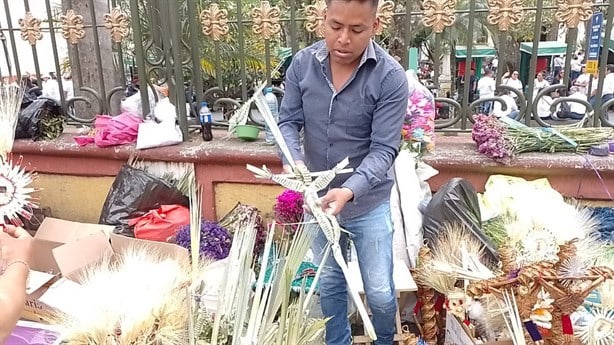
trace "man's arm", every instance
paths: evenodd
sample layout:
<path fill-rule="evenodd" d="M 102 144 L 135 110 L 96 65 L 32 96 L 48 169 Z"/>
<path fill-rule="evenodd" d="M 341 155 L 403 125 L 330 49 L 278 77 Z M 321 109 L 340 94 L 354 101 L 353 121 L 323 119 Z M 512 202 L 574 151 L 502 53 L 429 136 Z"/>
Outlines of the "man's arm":
<path fill-rule="evenodd" d="M 370 151 L 352 175 L 344 182 L 342 186 L 352 191 L 354 201 L 365 195 L 370 189 L 381 182 L 392 165 L 398 153 L 401 137 L 401 129 L 405 116 L 408 103 L 408 83 L 406 75 L 402 70 L 398 69 L 390 72 L 382 83 L 382 94 L 375 108 L 371 125 L 371 142 Z"/>
<path fill-rule="evenodd" d="M 281 103 L 278 125 L 294 161 L 303 161 L 304 159 L 300 145 L 300 132 L 304 124 L 304 116 L 302 104 L 302 92 L 299 85 L 300 60 L 301 56 L 297 55 L 286 72 L 285 83 L 284 96 Z M 279 154 L 285 167 L 289 163 L 283 155 L 280 152 Z"/>

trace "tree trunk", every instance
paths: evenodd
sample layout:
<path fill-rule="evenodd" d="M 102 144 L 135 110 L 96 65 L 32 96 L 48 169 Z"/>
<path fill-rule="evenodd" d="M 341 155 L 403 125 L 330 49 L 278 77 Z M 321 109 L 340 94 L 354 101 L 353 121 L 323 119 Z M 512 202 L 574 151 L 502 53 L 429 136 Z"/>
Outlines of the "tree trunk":
<path fill-rule="evenodd" d="M 114 62 L 114 55 L 109 31 L 103 27 L 97 29 L 99 40 L 95 40 L 93 28 L 85 28 L 85 37 L 79 41 L 77 45 L 68 44 L 68 51 L 71 64 L 75 95 L 88 98 L 92 104 L 88 106 L 85 102 L 79 101 L 74 103 L 74 110 L 77 117 L 83 119 L 91 119 L 97 114 L 110 112 L 114 114 L 119 114 L 119 103 L 124 93 L 116 93 L 109 104 L 105 104 L 108 93 L 115 87 L 124 85 L 124 77 L 120 75 L 119 70 Z M 62 6 L 64 14 L 69 9 L 82 16 L 84 26 L 92 25 L 91 9 L 89 0 L 62 0 Z M 97 25 L 104 23 L 103 16 L 110 12 L 107 0 L 94 0 L 94 11 Z M 82 87 L 88 87 L 96 90 L 97 96 L 78 89 Z M 98 50 L 100 55 L 100 66 L 97 55 Z"/>
<path fill-rule="evenodd" d="M 499 38 L 498 53 L 499 63 L 498 61 L 497 76 L 497 80 L 499 81 L 502 75 L 509 70 L 517 70 L 519 66 L 520 60 L 519 44 L 513 37 L 509 32 L 500 32 Z"/>
<path fill-rule="evenodd" d="M 546 36 L 546 40 L 549 41 L 556 41 L 558 37 L 558 27 L 559 29 L 558 23 L 554 22 L 551 22 L 548 26 L 548 30 Z"/>

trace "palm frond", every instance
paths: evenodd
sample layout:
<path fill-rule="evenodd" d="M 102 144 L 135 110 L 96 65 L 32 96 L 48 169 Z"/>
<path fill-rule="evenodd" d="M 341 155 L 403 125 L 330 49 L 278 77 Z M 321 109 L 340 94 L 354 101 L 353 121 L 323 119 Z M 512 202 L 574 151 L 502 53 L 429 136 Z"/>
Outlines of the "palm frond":
<path fill-rule="evenodd" d="M 8 153 L 12 150 L 19 111 L 20 109 L 23 96 L 23 88 L 2 83 L 0 86 L 0 160 L 6 160 Z"/>
<path fill-rule="evenodd" d="M 225 272 L 223 280 L 224 284 L 221 289 L 218 299 L 218 305 L 213 326 L 211 345 L 216 345 L 219 337 L 223 319 L 232 320 L 235 325 L 232 336 L 237 342 L 240 338 L 242 327 L 246 318 L 248 305 L 249 296 L 251 289 L 251 281 L 252 254 L 256 236 L 256 214 L 252 214 L 250 218 L 239 226 L 235 232 L 232 244 L 228 258 L 228 265 Z"/>
<path fill-rule="evenodd" d="M 254 93 L 238 110 L 234 112 L 233 116 L 229 119 L 228 124 L 228 136 L 235 132 L 237 126 L 247 123 L 247 122 L 252 105 L 256 100 L 257 98 L 262 96 L 262 92 L 266 86 L 266 82 L 262 82 L 255 90 Z M 275 67 L 271 73 L 274 74 L 281 69 L 285 60 L 286 59 L 282 59 Z M 268 107 L 269 106 L 263 107 L 261 103 L 259 110 L 263 111 L 267 111 Z"/>
<path fill-rule="evenodd" d="M 142 170 L 166 181 L 179 190 L 184 195 L 188 196 L 195 176 L 194 163 L 180 162 L 145 161 L 137 155 L 131 155 L 128 160 L 127 164 L 137 169 Z"/>
<path fill-rule="evenodd" d="M 74 294 L 72 303 L 79 308 L 73 308 L 69 314 L 57 313 L 53 321 L 65 328 L 65 342 L 70 345 L 83 344 L 107 344 L 112 336 L 114 342 L 120 344 L 132 344 L 143 343 L 143 339 L 150 339 L 151 343 L 174 345 L 181 345 L 187 343 L 187 296 L 185 287 L 189 284 L 189 267 L 160 253 L 151 246 L 142 244 L 127 248 L 124 252 L 103 259 L 100 263 L 87 268 L 83 274 L 78 294 Z"/>
<path fill-rule="evenodd" d="M 216 71 L 215 62 L 211 61 L 206 58 L 202 58 L 200 61 L 201 68 L 204 74 L 205 74 L 213 78 L 217 77 L 216 76 Z"/>

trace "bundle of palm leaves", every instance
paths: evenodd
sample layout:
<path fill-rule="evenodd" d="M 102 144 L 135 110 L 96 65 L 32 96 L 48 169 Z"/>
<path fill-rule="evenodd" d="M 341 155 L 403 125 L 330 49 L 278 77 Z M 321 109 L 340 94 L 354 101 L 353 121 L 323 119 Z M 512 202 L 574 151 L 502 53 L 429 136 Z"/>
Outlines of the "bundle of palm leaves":
<path fill-rule="evenodd" d="M 23 88 L 15 86 L 2 84 L 0 87 L 0 161 L 7 159 L 7 155 L 12 149 L 19 112 L 23 96 Z"/>
<path fill-rule="evenodd" d="M 130 248 L 124 252 L 104 259 L 99 263 L 86 269 L 81 278 L 82 293 L 73 297 L 78 308 L 71 308 L 71 313 L 59 313 L 55 315 L 53 322 L 63 326 L 65 330 L 65 344 L 142 344 L 185 345 L 188 337 L 187 327 L 188 323 L 187 310 L 187 288 L 190 282 L 190 271 L 187 266 L 174 259 L 163 256 L 152 247 L 144 245 Z"/>
<path fill-rule="evenodd" d="M 195 282 L 197 297 L 192 307 L 194 318 L 192 334 L 193 343 L 203 343 L 213 345 L 231 344 L 235 345 L 242 344 L 283 345 L 287 344 L 308 345 L 321 336 L 327 320 L 309 318 L 310 298 L 313 294 L 313 288 L 306 293 L 301 292 L 297 298 L 292 296 L 291 284 L 300 265 L 316 234 L 316 230 L 303 225 L 291 240 L 286 237 L 273 244 L 274 231 L 268 232 L 264 248 L 263 258 L 273 258 L 269 260 L 262 260 L 262 267 L 256 279 L 255 289 L 252 289 L 254 277 L 253 270 L 254 262 L 252 252 L 257 233 L 256 219 L 253 215 L 248 221 L 235 228 L 232 248 L 225 264 L 226 268 L 217 296 L 218 300 L 214 311 L 208 309 L 204 295 L 199 295 L 206 275 Z M 270 277 L 265 277 L 268 270 Z"/>

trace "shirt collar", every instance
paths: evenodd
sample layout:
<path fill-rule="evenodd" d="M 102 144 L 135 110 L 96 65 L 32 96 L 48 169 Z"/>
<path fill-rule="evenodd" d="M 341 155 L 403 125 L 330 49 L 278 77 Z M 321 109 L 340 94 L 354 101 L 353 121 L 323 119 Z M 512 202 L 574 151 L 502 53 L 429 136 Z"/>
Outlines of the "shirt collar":
<path fill-rule="evenodd" d="M 377 62 L 377 59 L 375 51 L 374 42 L 370 40 L 368 45 L 363 54 L 360 61 L 359 66 L 363 65 L 368 59 L 372 59 Z M 321 46 L 315 50 L 314 54 L 316 58 L 320 63 L 324 62 L 329 55 L 329 51 L 324 41 L 323 40 Z"/>

